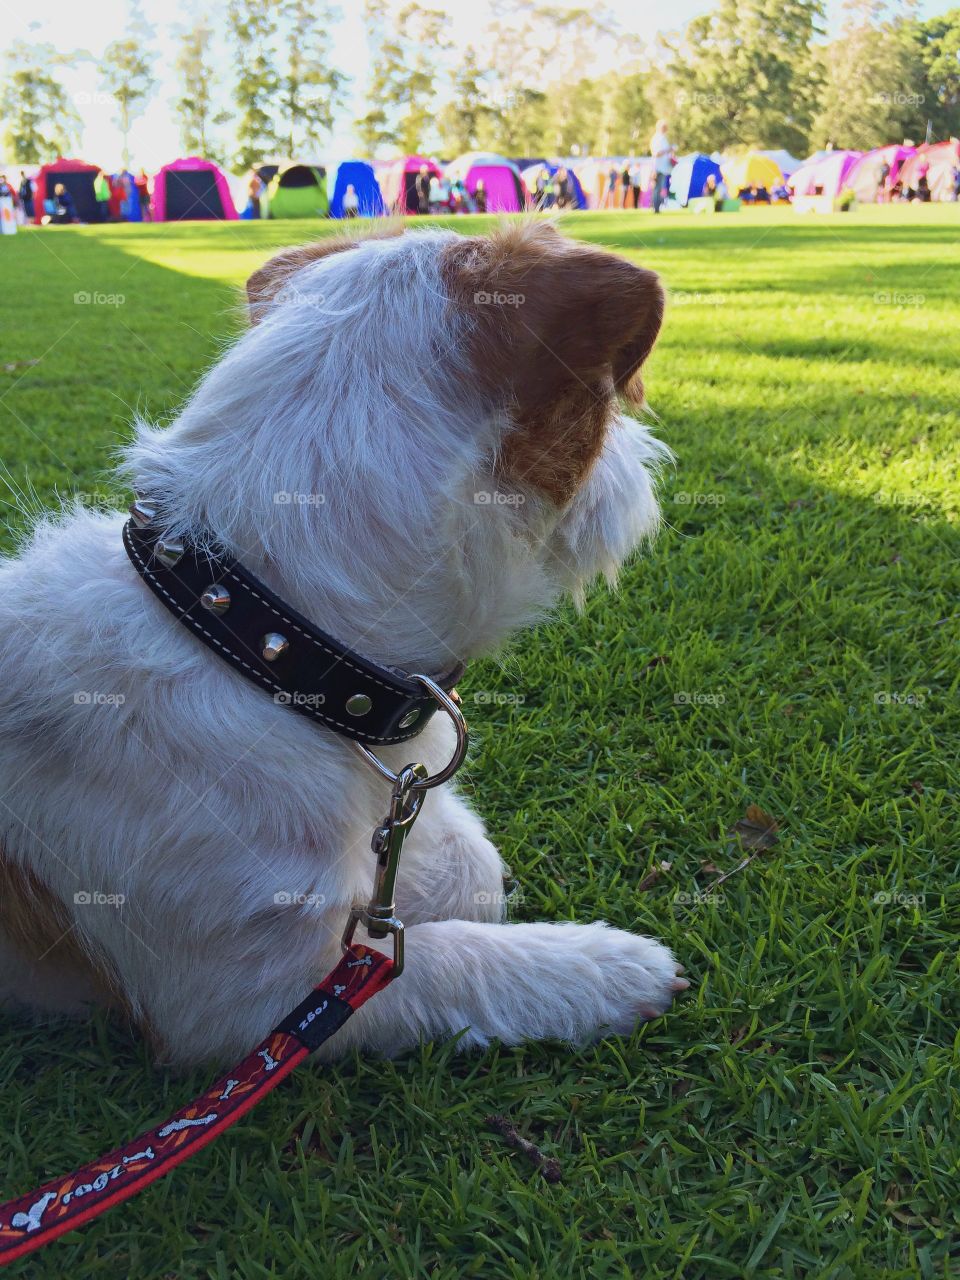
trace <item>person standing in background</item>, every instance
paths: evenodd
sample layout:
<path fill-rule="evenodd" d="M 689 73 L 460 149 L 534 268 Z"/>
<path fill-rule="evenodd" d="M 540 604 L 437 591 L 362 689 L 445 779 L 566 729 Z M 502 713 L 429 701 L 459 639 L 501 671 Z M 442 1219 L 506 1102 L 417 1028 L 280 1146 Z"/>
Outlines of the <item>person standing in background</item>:
<path fill-rule="evenodd" d="M 650 147 L 655 169 L 655 178 L 653 198 L 654 213 L 658 213 L 666 199 L 669 188 L 669 180 L 673 165 L 673 148 L 668 137 L 668 122 L 662 119 L 657 122 L 655 131 L 652 137 Z"/>
<path fill-rule="evenodd" d="M 415 180 L 415 191 L 417 202 L 417 212 L 421 215 L 428 215 L 430 211 L 430 187 L 431 183 L 429 167 L 424 163 L 420 168 Z"/>
<path fill-rule="evenodd" d="M 100 170 L 94 180 L 94 195 L 99 211 L 99 221 L 104 222 L 108 221 L 110 209 L 111 189 L 110 181 L 104 171 Z"/>
<path fill-rule="evenodd" d="M 353 184 L 347 184 L 342 200 L 342 211 L 344 217 L 350 219 L 358 217 L 360 213 L 359 199 L 355 188 Z"/>
<path fill-rule="evenodd" d="M 20 204 L 25 220 L 32 221 L 34 217 L 34 205 L 33 186 L 30 179 L 22 169 L 20 175 L 19 194 Z"/>
<path fill-rule="evenodd" d="M 148 175 L 142 167 L 135 181 L 135 185 L 141 213 L 141 221 L 148 222 L 152 221 L 151 202 Z"/>

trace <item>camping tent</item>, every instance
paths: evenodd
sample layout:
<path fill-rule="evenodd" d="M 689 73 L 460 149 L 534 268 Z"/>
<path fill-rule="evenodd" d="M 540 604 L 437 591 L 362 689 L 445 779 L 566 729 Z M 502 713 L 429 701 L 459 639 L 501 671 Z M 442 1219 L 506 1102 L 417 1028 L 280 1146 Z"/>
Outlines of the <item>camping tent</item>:
<path fill-rule="evenodd" d="M 953 171 L 955 166 L 960 167 L 960 144 L 953 141 L 922 146 L 903 162 L 899 176 L 905 189 L 916 190 L 918 180 L 924 164 L 928 165 L 927 178 L 931 193 L 931 199 L 937 201 L 952 200 L 954 187 Z"/>
<path fill-rule="evenodd" d="M 888 187 L 892 187 L 898 179 L 901 166 L 917 150 L 913 146 L 900 146 L 895 144 L 874 149 L 863 154 L 850 168 L 846 178 L 846 185 L 850 187 L 859 201 L 870 204 L 875 201 L 879 192 L 882 166 L 887 163 L 890 170 L 887 180 Z"/>
<path fill-rule="evenodd" d="M 721 178 L 721 169 L 719 164 L 703 153 L 694 153 L 680 158 L 670 174 L 670 194 L 684 207 L 690 198 L 697 198 L 705 194 L 704 188 L 708 178 L 712 176 L 719 185 Z"/>
<path fill-rule="evenodd" d="M 805 162 L 793 156 L 789 151 L 783 149 L 777 150 L 762 150 L 761 154 L 774 161 L 780 170 L 784 178 L 788 177 L 800 167 Z"/>
<path fill-rule="evenodd" d="M 326 217 L 329 206 L 326 183 L 326 173 L 323 168 L 302 163 L 286 162 L 278 167 L 266 189 L 267 218 L 280 219 L 306 217 Z"/>
<path fill-rule="evenodd" d="M 847 184 L 846 179 L 855 162 L 860 159 L 862 153 L 857 151 L 832 150 L 819 159 L 805 162 L 788 180 L 787 185 L 796 197 L 819 196 L 835 199 Z"/>
<path fill-rule="evenodd" d="M 41 167 L 36 176 L 34 202 L 36 223 L 41 223 L 44 212 L 44 199 L 52 198 L 56 184 L 62 184 L 72 197 L 80 220 L 84 222 L 96 222 L 100 220 L 100 211 L 94 195 L 94 181 L 99 170 L 97 166 L 73 159 L 60 158 Z"/>
<path fill-rule="evenodd" d="M 733 158 L 725 162 L 722 166 L 723 177 L 731 196 L 736 196 L 740 191 L 752 186 L 763 187 L 770 191 L 782 183 L 782 173 L 776 162 L 768 155 L 758 151 L 749 151 L 745 155 Z"/>
<path fill-rule="evenodd" d="M 380 181 L 382 195 L 388 209 L 393 213 L 406 214 L 417 214 L 418 204 L 415 187 L 416 178 L 422 166 L 426 166 L 431 177 L 442 178 L 442 171 L 434 161 L 419 155 L 409 155 L 396 160 L 383 171 Z"/>
<path fill-rule="evenodd" d="M 184 157 L 161 167 L 154 180 L 153 215 L 155 221 L 206 220 L 236 219 L 237 215 L 226 177 L 216 164 L 198 157 Z"/>
<path fill-rule="evenodd" d="M 513 162 L 502 156 L 492 153 L 468 152 L 446 166 L 446 177 L 452 181 L 459 180 L 463 182 L 471 196 L 475 196 L 478 183 L 483 181 L 489 212 L 517 212 L 526 208 L 528 204 L 527 192 L 520 171 Z"/>
<path fill-rule="evenodd" d="M 561 167 L 565 168 L 570 184 L 573 200 L 573 207 L 579 209 L 587 209 L 587 199 L 576 172 L 569 166 L 559 166 L 546 161 L 537 161 L 522 170 L 523 179 L 532 200 L 535 204 L 537 195 L 537 180 L 545 170 L 547 176 L 552 178 Z"/>
<path fill-rule="evenodd" d="M 359 202 L 359 215 L 364 217 L 383 216 L 386 212 L 384 198 L 372 167 L 368 162 L 360 160 L 342 161 L 338 167 L 329 200 L 329 212 L 331 217 L 343 218 L 343 198 L 348 185 L 353 186 Z"/>

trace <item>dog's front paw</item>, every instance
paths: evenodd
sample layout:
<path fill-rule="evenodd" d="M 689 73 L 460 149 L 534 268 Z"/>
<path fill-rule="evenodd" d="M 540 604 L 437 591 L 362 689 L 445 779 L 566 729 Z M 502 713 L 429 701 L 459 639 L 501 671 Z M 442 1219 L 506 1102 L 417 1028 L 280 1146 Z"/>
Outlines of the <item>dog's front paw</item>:
<path fill-rule="evenodd" d="M 675 996 L 690 986 L 689 982 L 681 976 L 682 970 L 668 948 L 654 939 L 603 926 L 587 926 L 587 950 L 599 970 L 599 982 L 596 994 L 597 1034 L 630 1034 L 638 1021 L 655 1018 L 669 1009 Z"/>
<path fill-rule="evenodd" d="M 657 1017 L 669 1008 L 675 995 L 689 986 L 669 949 L 655 940 L 600 924 L 571 924 L 502 925 L 494 931 L 501 938 L 500 959 L 510 960 L 512 972 L 508 998 L 498 1000 L 496 1034 L 513 1042 L 525 1038 L 548 1038 L 582 1043 L 609 1034 L 629 1034 L 639 1021 Z M 488 1018 L 493 1019 L 495 996 L 488 994 Z M 511 1027 L 505 1036 L 504 1021 Z"/>

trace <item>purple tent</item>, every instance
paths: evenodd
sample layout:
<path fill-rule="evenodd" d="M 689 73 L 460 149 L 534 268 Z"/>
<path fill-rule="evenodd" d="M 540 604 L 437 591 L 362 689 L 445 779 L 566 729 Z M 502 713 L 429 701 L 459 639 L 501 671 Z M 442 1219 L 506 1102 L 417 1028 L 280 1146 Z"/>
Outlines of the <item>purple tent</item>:
<path fill-rule="evenodd" d="M 471 196 L 475 196 L 478 183 L 482 181 L 486 195 L 486 207 L 489 212 L 519 212 L 528 206 L 528 194 L 520 171 L 513 162 L 502 156 L 490 153 L 470 152 L 459 157 L 446 166 L 445 175 L 450 181 L 459 180 L 463 182 Z"/>
<path fill-rule="evenodd" d="M 847 176 L 855 163 L 860 159 L 862 153 L 858 151 L 835 150 L 827 153 L 820 158 L 805 162 L 787 181 L 787 185 L 795 196 L 821 196 L 836 198 L 846 183 Z"/>

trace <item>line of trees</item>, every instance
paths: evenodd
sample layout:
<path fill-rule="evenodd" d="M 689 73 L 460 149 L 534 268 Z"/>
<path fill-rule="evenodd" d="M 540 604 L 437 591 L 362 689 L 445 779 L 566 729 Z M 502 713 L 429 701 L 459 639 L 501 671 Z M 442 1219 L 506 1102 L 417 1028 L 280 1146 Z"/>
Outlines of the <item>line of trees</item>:
<path fill-rule="evenodd" d="M 350 112 L 360 153 L 425 151 L 448 155 L 479 147 L 514 154 L 643 154 L 657 117 L 667 117 L 679 149 L 786 148 L 801 155 L 824 145 L 865 149 L 907 137 L 917 141 L 960 135 L 960 8 L 921 22 L 913 0 L 844 0 L 843 26 L 836 40 L 824 40 L 824 0 L 716 0 L 711 11 L 649 46 L 602 8 L 571 9 L 534 0 L 493 0 L 490 22 L 475 46 L 456 47 L 449 13 L 405 0 L 364 0 L 363 15 L 371 72 L 361 98 L 333 60 L 332 31 L 341 15 L 327 0 L 230 0 L 219 27 L 206 16 L 175 32 L 177 96 L 173 103 L 185 151 L 202 153 L 241 171 L 266 154 L 321 156 L 336 121 Z M 7 52 L 0 94 L 5 150 L 22 162 L 38 162 L 75 144 L 84 103 L 70 98 L 63 86 L 63 71 L 92 57 L 17 40 Z M 127 162 L 130 129 L 156 92 L 154 33 L 134 7 L 126 32 L 98 58 L 102 91 L 113 104 Z M 595 73 L 602 60 L 616 69 Z"/>

